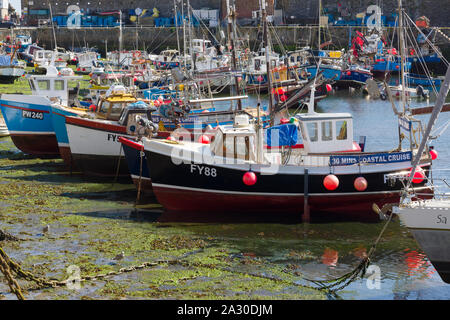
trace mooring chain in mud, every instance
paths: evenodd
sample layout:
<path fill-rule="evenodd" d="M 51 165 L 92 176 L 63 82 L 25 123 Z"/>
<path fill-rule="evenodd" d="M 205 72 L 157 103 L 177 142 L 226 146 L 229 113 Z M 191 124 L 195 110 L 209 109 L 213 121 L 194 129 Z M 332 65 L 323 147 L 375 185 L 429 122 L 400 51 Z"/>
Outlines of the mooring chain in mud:
<path fill-rule="evenodd" d="M 24 298 L 21 289 L 16 280 L 12 277 L 11 270 L 19 277 L 34 283 L 38 285 L 28 290 L 37 290 L 49 287 L 55 288 L 68 285 L 72 280 L 69 279 L 60 281 L 58 280 L 51 280 L 35 276 L 30 272 L 23 270 L 19 263 L 12 260 L 4 251 L 0 246 L 0 270 L 5 276 L 12 293 L 15 293 L 19 300 L 24 300 Z M 179 264 L 181 259 L 183 259 L 190 255 L 197 253 L 203 249 L 199 249 L 185 254 L 180 258 L 168 260 L 159 260 L 151 262 L 145 262 L 137 266 L 125 267 L 118 270 L 96 275 L 83 277 L 78 279 L 73 279 L 76 281 L 82 282 L 98 280 L 102 279 L 106 277 L 118 275 L 150 267 L 153 267 L 164 264 Z"/>
<path fill-rule="evenodd" d="M 388 226 L 391 220 L 392 220 L 393 212 L 391 211 L 387 220 L 377 238 L 373 245 L 371 247 L 366 257 L 364 257 L 357 267 L 351 271 L 338 278 L 327 280 L 320 280 L 304 279 L 310 282 L 314 283 L 319 286 L 318 290 L 324 290 L 332 292 L 336 292 L 346 287 L 358 278 L 361 273 L 361 278 L 363 278 L 369 265 L 371 261 L 370 258 L 374 253 L 378 244 L 381 240 L 381 238 Z M 388 208 L 387 206 L 382 209 Z"/>
<path fill-rule="evenodd" d="M 9 287 L 12 293 L 16 295 L 19 300 L 25 300 L 25 299 L 21 291 L 21 289 L 18 283 L 14 278 L 11 273 L 11 271 L 8 262 L 4 259 L 2 255 L 0 255 L 0 271 L 5 277 L 7 281 Z"/>
<path fill-rule="evenodd" d="M 0 241 L 19 241 L 20 239 L 0 229 Z"/>

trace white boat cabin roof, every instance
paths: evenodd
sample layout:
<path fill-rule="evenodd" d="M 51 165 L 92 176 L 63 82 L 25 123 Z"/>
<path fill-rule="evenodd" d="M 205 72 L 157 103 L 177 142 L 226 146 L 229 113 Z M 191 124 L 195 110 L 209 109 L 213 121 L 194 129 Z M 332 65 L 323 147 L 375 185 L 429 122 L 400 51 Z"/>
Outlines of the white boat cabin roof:
<path fill-rule="evenodd" d="M 55 66 L 48 66 L 46 75 L 29 75 L 27 76 L 31 90 L 33 95 L 38 95 L 47 97 L 52 100 L 55 98 L 59 98 L 62 104 L 67 106 L 69 101 L 69 90 L 72 88 L 69 88 L 69 81 L 75 81 L 80 80 L 84 77 L 80 76 L 70 75 L 65 75 L 57 70 Z"/>

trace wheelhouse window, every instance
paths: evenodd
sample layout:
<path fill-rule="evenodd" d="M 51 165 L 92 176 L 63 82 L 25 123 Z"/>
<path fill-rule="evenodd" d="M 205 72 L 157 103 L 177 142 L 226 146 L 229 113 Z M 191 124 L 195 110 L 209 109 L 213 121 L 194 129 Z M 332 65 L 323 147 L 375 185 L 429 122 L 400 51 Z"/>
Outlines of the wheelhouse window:
<path fill-rule="evenodd" d="M 65 90 L 65 81 L 63 80 L 55 80 L 54 83 L 54 90 L 56 90 L 60 91 Z"/>
<path fill-rule="evenodd" d="M 39 90 L 50 90 L 50 81 L 48 80 L 38 80 L 37 82 Z"/>
<path fill-rule="evenodd" d="M 336 135 L 337 133 L 336 139 L 339 140 L 347 140 L 347 121 L 343 120 L 339 121 L 336 121 Z"/>
<path fill-rule="evenodd" d="M 332 122 L 330 121 L 325 121 L 321 123 L 321 127 L 322 141 L 330 141 L 333 139 L 332 128 Z"/>
<path fill-rule="evenodd" d="M 309 137 L 311 142 L 314 142 L 318 141 L 318 123 L 314 122 L 310 122 L 306 124 L 308 132 Z"/>

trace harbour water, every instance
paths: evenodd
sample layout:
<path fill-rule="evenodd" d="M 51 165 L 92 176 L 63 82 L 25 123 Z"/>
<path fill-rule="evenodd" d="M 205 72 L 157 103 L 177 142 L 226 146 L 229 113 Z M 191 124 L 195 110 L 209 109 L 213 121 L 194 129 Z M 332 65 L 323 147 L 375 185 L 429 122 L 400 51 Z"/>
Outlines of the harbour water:
<path fill-rule="evenodd" d="M 444 283 L 408 231 L 396 218 L 391 222 L 377 248 L 365 277 L 357 280 L 333 296 L 300 285 L 315 286 L 305 279 L 333 279 L 351 271 L 367 253 L 377 237 L 385 222 L 326 222 L 302 224 L 299 217 L 217 216 L 212 212 L 207 217 L 183 216 L 164 213 L 153 198 L 134 208 L 135 190 L 132 184 L 93 180 L 76 173 L 70 174 L 60 160 L 42 160 L 23 155 L 14 147 L 9 138 L 0 138 L 0 228 L 26 241 L 0 243 L 3 249 L 26 268 L 39 275 L 61 279 L 67 276 L 67 266 L 74 265 L 81 267 L 81 276 L 96 274 L 159 259 L 184 258 L 190 265 L 162 264 L 155 268 L 145 269 L 84 283 L 77 289 L 63 288 L 26 291 L 26 299 L 105 299 L 118 298 L 199 299 L 450 299 L 450 285 Z M 397 120 L 388 101 L 367 99 L 359 90 L 340 90 L 318 103 L 318 112 L 350 112 L 354 118 L 354 136 L 366 135 L 366 151 L 391 150 L 398 146 Z M 449 178 L 450 162 L 450 136 L 447 131 L 432 143 L 440 155 L 434 164 L 434 177 Z M 0 299 L 15 299 L 4 282 L 0 280 Z M 439 128 L 450 120 L 450 114 L 442 113 L 435 127 Z M 433 96 L 430 101 L 411 101 L 411 107 L 433 104 Z M 125 259 L 113 262 L 112 257 L 123 250 Z M 259 98 L 251 96 L 247 103 L 255 104 Z M 44 234 L 42 227 L 50 225 L 50 232 Z M 418 116 L 427 124 L 428 116 Z"/>

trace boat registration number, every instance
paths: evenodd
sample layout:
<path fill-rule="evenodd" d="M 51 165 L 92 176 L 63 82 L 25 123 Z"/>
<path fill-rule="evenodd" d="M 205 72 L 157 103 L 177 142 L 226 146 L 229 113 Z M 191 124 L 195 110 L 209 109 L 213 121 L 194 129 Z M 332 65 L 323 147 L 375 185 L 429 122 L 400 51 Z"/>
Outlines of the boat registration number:
<path fill-rule="evenodd" d="M 38 112 L 32 111 L 22 110 L 22 117 L 25 118 L 35 119 L 42 120 L 44 119 L 44 113 L 42 112 Z"/>

